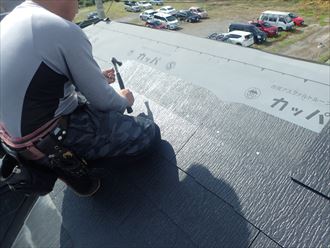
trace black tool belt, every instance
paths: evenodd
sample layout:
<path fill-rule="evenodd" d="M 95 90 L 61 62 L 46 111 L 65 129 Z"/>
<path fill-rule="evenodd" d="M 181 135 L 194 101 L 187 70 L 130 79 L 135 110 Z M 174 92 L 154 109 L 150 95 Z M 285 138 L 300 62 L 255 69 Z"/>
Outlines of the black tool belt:
<path fill-rule="evenodd" d="M 15 150 L 20 157 L 26 160 L 30 160 L 39 162 L 53 156 L 53 154 L 57 154 L 59 149 L 63 145 L 63 141 L 66 135 L 67 131 L 67 117 L 61 117 L 57 122 L 55 127 L 52 127 L 47 133 L 47 134 L 41 137 L 38 137 L 38 139 L 33 141 L 32 144 L 27 144 L 30 142 L 25 142 L 26 146 L 22 148 L 8 147 L 9 150 Z M 5 149 L 7 144 L 4 144 Z"/>
<path fill-rule="evenodd" d="M 2 145 L 6 154 L 5 155 L 0 166 L 0 182 L 3 182 L 7 184 L 11 190 L 18 191 L 28 194 L 34 194 L 43 195 L 49 193 L 53 188 L 57 177 L 61 177 L 78 178 L 86 176 L 89 172 L 85 161 L 77 156 L 69 149 L 63 146 L 63 142 L 67 133 L 67 128 L 68 124 L 66 118 L 60 118 L 55 127 L 44 136 L 39 138 L 31 144 L 30 142 L 28 146 L 17 149 L 9 146 L 2 141 Z"/>

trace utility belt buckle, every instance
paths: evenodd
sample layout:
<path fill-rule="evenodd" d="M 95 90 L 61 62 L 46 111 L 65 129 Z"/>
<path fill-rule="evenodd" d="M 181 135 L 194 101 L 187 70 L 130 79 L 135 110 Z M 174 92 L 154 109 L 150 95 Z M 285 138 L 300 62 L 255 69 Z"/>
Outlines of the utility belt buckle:
<path fill-rule="evenodd" d="M 53 131 L 50 132 L 50 136 L 51 134 L 58 142 L 62 143 L 67 133 L 67 117 L 63 117 L 59 120 L 58 124 Z"/>

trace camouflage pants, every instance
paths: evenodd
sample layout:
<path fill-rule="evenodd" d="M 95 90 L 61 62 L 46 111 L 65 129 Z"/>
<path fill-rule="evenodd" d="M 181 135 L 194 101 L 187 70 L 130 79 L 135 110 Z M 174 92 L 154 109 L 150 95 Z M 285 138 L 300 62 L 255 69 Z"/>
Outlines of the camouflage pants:
<path fill-rule="evenodd" d="M 150 119 L 139 116 L 138 117 L 128 116 L 115 111 L 101 112 L 93 110 L 89 104 L 85 104 L 74 111 L 69 117 L 69 123 L 66 137 L 64 141 L 64 145 L 74 151 L 80 157 L 91 160 L 106 157 L 135 157 L 147 152 L 149 150 L 160 140 L 160 132 L 158 126 Z"/>

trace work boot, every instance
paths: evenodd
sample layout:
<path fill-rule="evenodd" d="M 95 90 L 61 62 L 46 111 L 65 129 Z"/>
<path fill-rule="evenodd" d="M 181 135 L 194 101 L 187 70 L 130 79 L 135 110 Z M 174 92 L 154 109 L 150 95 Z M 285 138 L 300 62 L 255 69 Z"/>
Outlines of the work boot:
<path fill-rule="evenodd" d="M 91 177 L 86 175 L 84 176 L 78 177 L 74 177 L 70 175 L 66 174 L 62 172 L 58 172 L 57 174 L 60 180 L 62 180 L 69 187 L 79 196 L 84 197 L 88 197 L 93 195 L 97 192 L 101 185 L 100 179 Z"/>

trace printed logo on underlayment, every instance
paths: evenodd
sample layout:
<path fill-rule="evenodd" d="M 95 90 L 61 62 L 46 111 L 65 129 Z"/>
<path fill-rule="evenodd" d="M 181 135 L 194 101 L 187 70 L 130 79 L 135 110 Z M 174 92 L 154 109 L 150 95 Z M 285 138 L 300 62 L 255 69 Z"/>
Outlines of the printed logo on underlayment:
<path fill-rule="evenodd" d="M 248 99 L 254 99 L 258 98 L 261 94 L 261 92 L 258 88 L 252 87 L 254 88 L 249 88 L 249 89 L 245 91 L 245 97 Z"/>

